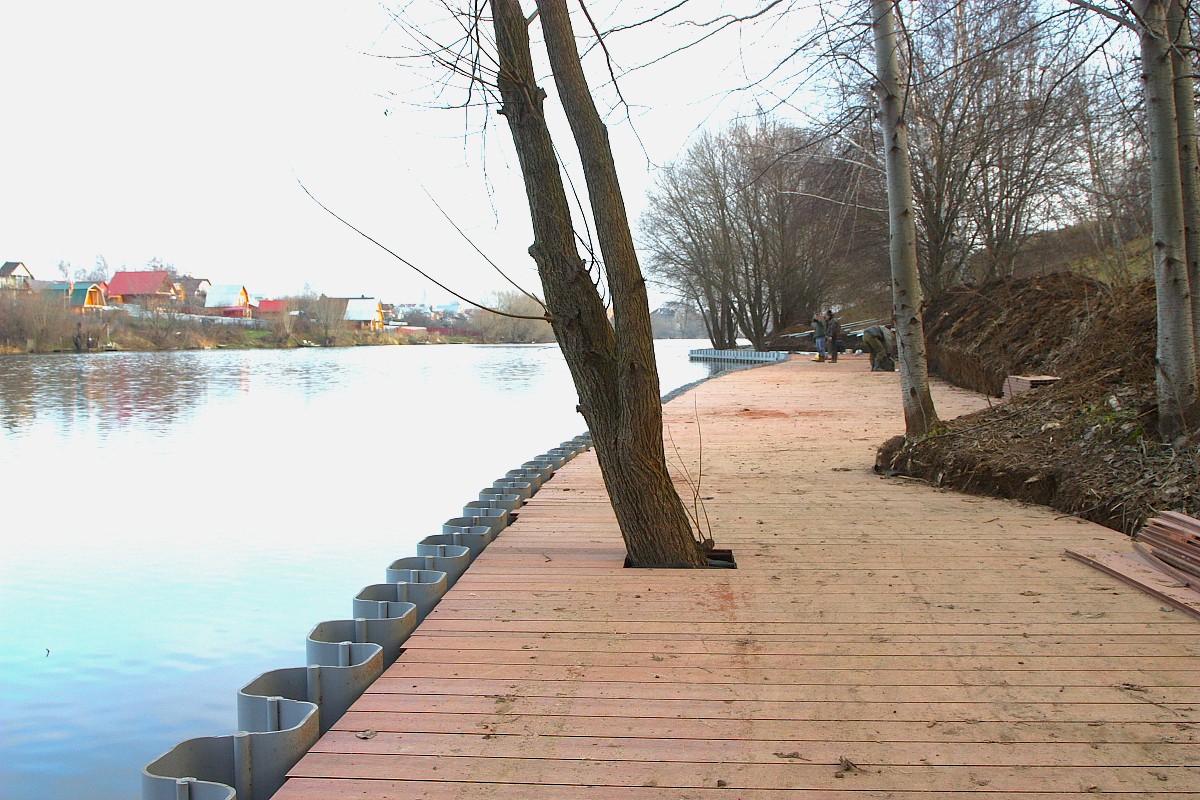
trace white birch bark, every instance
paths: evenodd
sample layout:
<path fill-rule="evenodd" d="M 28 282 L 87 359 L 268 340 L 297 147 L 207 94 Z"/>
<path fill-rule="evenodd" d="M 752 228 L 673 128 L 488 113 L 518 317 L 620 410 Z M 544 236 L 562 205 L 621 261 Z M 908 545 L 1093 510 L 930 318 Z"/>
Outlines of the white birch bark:
<path fill-rule="evenodd" d="M 906 89 L 900 79 L 899 57 L 892 0 L 871 0 L 880 126 L 884 144 L 889 214 L 889 251 L 892 275 L 893 311 L 896 327 L 906 433 L 909 438 L 925 435 L 939 422 L 929 389 L 928 368 L 922 318 L 922 298 L 917 259 L 917 240 L 907 128 L 904 116 Z"/>
<path fill-rule="evenodd" d="M 1180 169 L 1173 74 L 1167 20 L 1167 0 L 1137 0 L 1135 4 L 1142 25 L 1139 30 L 1151 166 L 1153 254 L 1157 302 L 1156 386 L 1160 435 L 1167 443 L 1188 432 L 1190 422 L 1197 410 L 1197 375 L 1186 259 L 1184 208 Z"/>
<path fill-rule="evenodd" d="M 1200 370 L 1200 157 L 1197 150 L 1198 145 L 1193 72 L 1192 39 L 1189 19 L 1182 0 L 1171 0 L 1169 24 L 1172 43 L 1172 66 L 1182 193 L 1184 213 L 1187 273 L 1193 336 L 1193 351 Z"/>

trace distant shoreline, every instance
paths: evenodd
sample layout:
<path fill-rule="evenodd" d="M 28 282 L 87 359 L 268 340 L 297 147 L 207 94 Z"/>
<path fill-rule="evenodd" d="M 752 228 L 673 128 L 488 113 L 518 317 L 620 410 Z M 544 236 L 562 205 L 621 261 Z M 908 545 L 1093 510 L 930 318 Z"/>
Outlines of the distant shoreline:
<path fill-rule="evenodd" d="M 483 342 L 467 337 L 444 337 L 438 336 L 420 340 L 385 339 L 381 337 L 328 344 L 290 342 L 286 343 L 274 343 L 265 340 L 237 342 L 223 342 L 209 345 L 199 344 L 190 346 L 164 347 L 129 345 L 117 343 L 113 346 L 92 346 L 79 351 L 70 346 L 28 350 L 10 346 L 0 345 L 0 356 L 97 355 L 116 353 L 155 352 L 190 352 L 220 350 L 285 350 L 319 348 L 341 349 L 368 346 L 407 346 L 473 344 L 505 344 Z"/>

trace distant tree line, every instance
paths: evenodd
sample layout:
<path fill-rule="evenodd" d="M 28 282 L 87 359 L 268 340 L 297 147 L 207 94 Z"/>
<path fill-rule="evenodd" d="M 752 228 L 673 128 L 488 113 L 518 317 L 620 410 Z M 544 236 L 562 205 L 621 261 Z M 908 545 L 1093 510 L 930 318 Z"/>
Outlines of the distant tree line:
<path fill-rule="evenodd" d="M 702 307 L 714 345 L 728 347 L 739 333 L 761 348 L 779 330 L 806 318 L 808 305 L 863 303 L 880 283 L 859 276 L 870 256 L 848 267 L 843 258 L 864 242 L 889 242 L 893 315 L 908 365 L 924 361 L 921 308 L 957 285 L 1040 271 L 1065 262 L 1052 256 L 1048 243 L 1088 244 L 1066 260 L 1089 262 L 1096 276 L 1118 285 L 1145 274 L 1151 262 L 1158 293 L 1157 367 L 1160 434 L 1173 442 L 1200 423 L 1200 178 L 1195 112 L 1196 51 L 1191 33 L 1198 16 L 1189 0 L 931 0 L 919 3 L 867 0 L 839 9 L 822 5 L 820 24 L 802 34 L 790 56 L 772 70 L 774 97 L 791 98 L 802 84 L 806 97 L 819 97 L 802 129 L 771 118 L 700 138 L 679 161 L 665 167 L 641 227 L 658 280 Z M 882 209 L 886 195 L 888 213 L 863 213 L 848 227 L 835 214 L 788 198 L 821 199 L 846 210 Z M 911 410 L 905 401 L 910 436 L 937 422 L 931 404 Z M 902 375 L 904 396 L 927 395 L 923 377 Z M 772 12 L 776 4 L 763 2 L 743 20 Z M 820 279 L 828 271 L 848 279 Z"/>
<path fill-rule="evenodd" d="M 927 301 L 964 282 L 977 282 L 1039 268 L 1047 231 L 1070 231 L 1101 277 L 1120 282 L 1139 273 L 1130 263 L 1128 244 L 1149 234 L 1149 159 L 1136 62 L 1129 58 L 1137 38 L 1068 3 L 1007 0 L 936 0 L 903 6 L 897 20 L 919 252 L 918 271 Z M 798 126 L 773 116 L 702 134 L 680 158 L 662 168 L 639 228 L 653 278 L 702 310 L 714 346 L 729 346 L 739 334 L 761 347 L 789 325 L 806 322 L 814 309 L 830 304 L 878 308 L 889 293 L 884 152 L 872 93 L 871 41 L 862 34 L 868 2 L 856 7 L 828 37 L 810 40 L 809 51 L 818 54 L 812 74 L 821 110 L 805 112 L 823 120 Z M 835 63 L 859 64 L 863 69 L 834 68 Z"/>
<path fill-rule="evenodd" d="M 718 134 L 703 134 L 680 159 L 662 169 L 640 222 L 642 246 L 648 253 L 647 268 L 652 277 L 700 310 L 708 336 L 715 347 L 731 348 L 740 335 L 762 350 L 783 328 L 808 319 L 827 298 L 857 293 L 880 296 L 887 291 L 886 221 L 880 208 L 882 191 L 876 164 L 863 162 L 873 143 L 868 123 L 834 137 L 769 119 L 756 126 L 737 124 Z"/>

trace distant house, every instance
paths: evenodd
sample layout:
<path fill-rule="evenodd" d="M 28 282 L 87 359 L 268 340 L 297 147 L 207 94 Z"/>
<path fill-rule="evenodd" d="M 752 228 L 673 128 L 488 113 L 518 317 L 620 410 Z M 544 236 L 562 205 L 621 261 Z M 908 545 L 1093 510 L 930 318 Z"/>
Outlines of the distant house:
<path fill-rule="evenodd" d="M 148 271 L 117 271 L 109 281 L 107 295 L 111 302 L 140 305 L 151 307 L 159 307 L 177 302 L 178 296 L 177 289 L 168 272 L 164 270 L 152 270 Z"/>
<path fill-rule="evenodd" d="M 222 316 L 233 317 L 237 316 L 248 317 L 253 316 L 248 292 L 244 286 L 235 284 L 217 284 L 211 286 L 206 292 L 205 309 L 219 311 Z"/>
<path fill-rule="evenodd" d="M 28 290 L 34 278 L 29 269 L 21 262 L 5 262 L 0 268 L 0 290 L 17 291 Z"/>
<path fill-rule="evenodd" d="M 79 313 L 91 311 L 99 311 L 106 306 L 103 284 L 89 282 L 47 281 L 31 280 L 29 284 L 30 292 L 45 301 Z"/>
<path fill-rule="evenodd" d="M 100 284 L 83 282 L 76 282 L 72 288 L 69 304 L 71 309 L 79 313 L 97 312 L 105 307 L 105 294 Z"/>
<path fill-rule="evenodd" d="M 264 299 L 259 302 L 257 309 L 257 315 L 261 318 L 272 318 L 284 316 L 292 312 L 291 301 L 284 299 L 280 299 L 268 300 Z"/>
<path fill-rule="evenodd" d="M 359 298 L 345 298 L 346 307 L 343 319 L 359 329 L 377 331 L 384 327 L 383 311 L 382 306 L 376 298 L 361 297 Z"/>
<path fill-rule="evenodd" d="M 181 276 L 176 283 L 181 302 L 194 306 L 204 307 L 206 302 L 206 295 L 212 285 L 211 281 L 205 278 L 195 278 L 191 276 Z"/>
<path fill-rule="evenodd" d="M 72 285 L 66 281 L 50 281 L 30 280 L 28 284 L 29 289 L 35 294 L 41 297 L 45 302 L 58 304 L 65 308 L 67 305 Z"/>

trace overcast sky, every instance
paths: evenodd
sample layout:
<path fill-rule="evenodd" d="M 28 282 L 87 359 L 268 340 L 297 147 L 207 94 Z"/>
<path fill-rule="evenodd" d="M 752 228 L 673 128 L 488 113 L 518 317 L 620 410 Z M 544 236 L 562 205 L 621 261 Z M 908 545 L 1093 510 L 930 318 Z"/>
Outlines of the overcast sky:
<path fill-rule="evenodd" d="M 4 116 L 0 153 L 0 260 L 24 261 L 39 279 L 57 279 L 59 259 L 87 269 L 103 254 L 112 269 L 140 267 L 155 256 L 215 283 L 243 283 L 252 294 L 275 296 L 311 289 L 335 295 L 375 295 L 387 302 L 444 302 L 448 297 L 339 224 L 302 193 L 300 179 L 327 205 L 465 294 L 480 295 L 503 287 L 503 282 L 457 235 L 424 194 L 426 188 L 489 254 L 531 289 L 538 285 L 526 248 L 530 241 L 527 212 L 507 129 L 499 119 L 480 137 L 480 118 L 465 122 L 462 112 L 421 108 L 438 104 L 426 72 L 416 72 L 382 56 L 402 53 L 411 39 L 375 1 L 331 0 L 300 4 L 278 0 L 216 0 L 202 5 L 126 0 L 103 2 L 5 2 L 0 13 L 0 110 Z M 650 162 L 670 160 L 696 131 L 753 110 L 751 95 L 724 96 L 720 89 L 746 82 L 741 34 L 731 33 L 621 82 Z M 653 170 L 627 125 L 614 124 L 613 136 L 632 218 L 642 209 Z M 615 55 L 627 67 L 676 35 L 662 28 L 615 41 Z M 777 24 L 766 31 L 779 41 L 755 40 L 754 58 L 770 60 L 792 41 Z M 620 4 L 623 19 L 637 17 L 636 2 Z"/>

